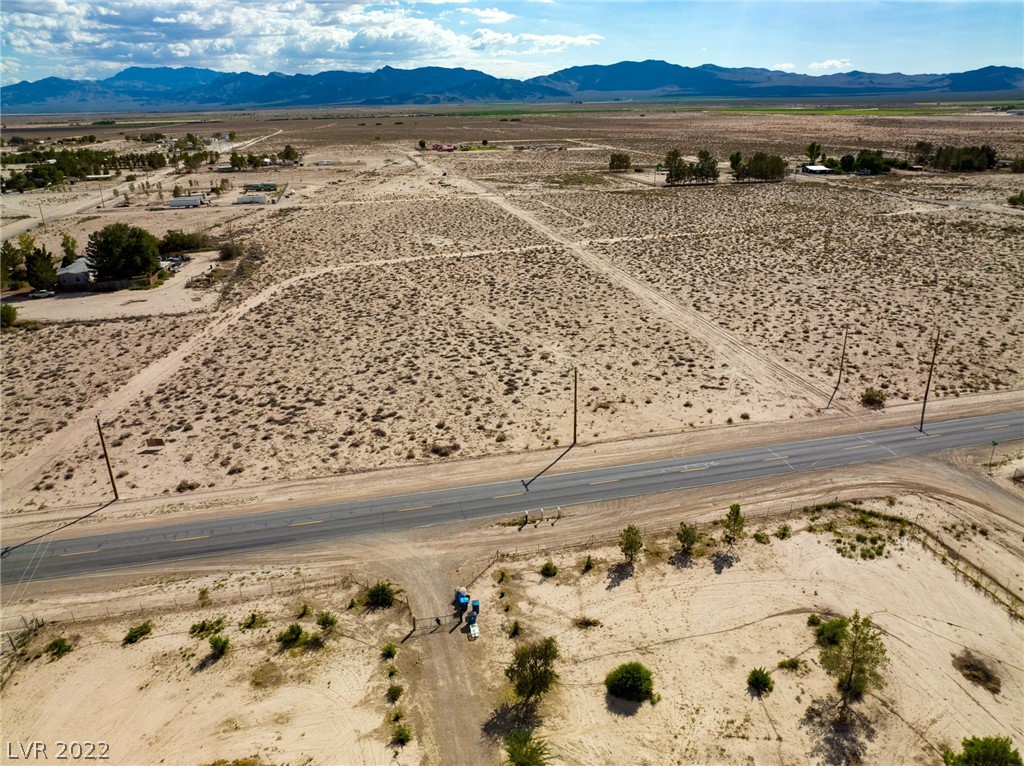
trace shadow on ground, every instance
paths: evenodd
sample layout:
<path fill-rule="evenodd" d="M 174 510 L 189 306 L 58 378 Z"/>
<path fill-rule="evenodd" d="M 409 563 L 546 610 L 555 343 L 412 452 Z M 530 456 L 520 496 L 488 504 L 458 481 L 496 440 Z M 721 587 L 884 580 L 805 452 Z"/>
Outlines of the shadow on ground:
<path fill-rule="evenodd" d="M 606 707 L 611 714 L 622 717 L 630 717 L 636 715 L 643 703 L 618 698 L 608 693 L 605 696 Z"/>
<path fill-rule="evenodd" d="M 610 567 L 608 571 L 608 584 L 605 590 L 611 590 L 619 586 L 624 581 L 632 576 L 634 571 L 634 565 L 629 562 L 620 562 Z"/>
<path fill-rule="evenodd" d="M 830 694 L 823 699 L 815 699 L 807 709 L 799 725 L 807 730 L 813 744 L 808 756 L 830 765 L 862 763 L 867 750 L 867 742 L 875 739 L 875 729 L 868 719 L 848 707 L 843 708 L 841 700 Z"/>
<path fill-rule="evenodd" d="M 726 552 L 718 551 L 713 555 L 712 560 L 713 567 L 716 574 L 720 574 L 725 570 L 731 568 L 740 558 L 731 552 Z"/>
<path fill-rule="evenodd" d="M 516 701 L 514 702 L 503 702 L 493 711 L 482 726 L 482 732 L 485 738 L 497 742 L 503 741 L 506 735 L 515 729 L 534 729 L 541 724 L 536 701 Z"/>

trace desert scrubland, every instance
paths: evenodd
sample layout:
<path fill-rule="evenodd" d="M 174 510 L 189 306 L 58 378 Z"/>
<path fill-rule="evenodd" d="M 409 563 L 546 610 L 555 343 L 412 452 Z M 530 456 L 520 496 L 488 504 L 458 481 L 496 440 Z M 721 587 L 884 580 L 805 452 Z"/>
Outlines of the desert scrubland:
<path fill-rule="evenodd" d="M 500 115 L 401 113 L 250 114 L 217 117 L 216 130 L 236 130 L 253 151 L 301 150 L 305 166 L 236 173 L 163 174 L 129 194 L 128 207 L 109 208 L 116 181 L 102 182 L 108 207 L 95 209 L 99 191 L 25 194 L 5 206 L 4 228 L 41 207 L 50 223 L 32 233 L 54 253 L 66 231 L 80 242 L 109 222 L 206 233 L 244 248 L 237 262 L 202 253 L 158 289 L 32 301 L 13 295 L 20 322 L 2 335 L 2 517 L 5 540 L 25 539 L 110 497 L 95 421 L 100 417 L 124 502 L 82 524 L 93 534 L 128 519 L 135 525 L 248 510 L 262 502 L 310 502 L 311 494 L 428 489 L 476 479 L 474 465 L 505 478 L 548 464 L 572 439 L 572 369 L 579 373 L 579 449 L 558 468 L 570 471 L 656 439 L 668 455 L 698 443 L 706 448 L 907 423 L 919 412 L 935 331 L 940 339 L 930 403 L 947 417 L 1020 403 L 1024 214 L 1005 204 L 1020 175 L 911 173 L 865 178 L 789 178 L 778 184 L 730 184 L 726 163 L 718 185 L 665 188 L 650 171 L 669 149 L 783 153 L 794 165 L 814 139 L 832 156 L 869 147 L 900 155 L 909 143 L 990 144 L 1005 158 L 1024 153 L 1019 117 L 986 115 L 878 117 L 673 111 Z M 1013 443 L 1001 445 L 990 477 L 988 448 L 567 509 L 564 516 L 524 525 L 504 519 L 165 567 L 157 571 L 4 588 L 4 620 L 40 616 L 3 689 L 3 727 L 8 738 L 106 740 L 114 763 L 199 763 L 257 755 L 267 764 L 498 763 L 505 732 L 529 724 L 564 763 L 941 763 L 940 751 L 967 736 L 1003 735 L 1024 746 L 1021 647 L 1021 490 L 1010 481 L 1024 457 Z M 871 614 L 889 654 L 885 686 L 856 703 L 853 723 L 836 729 L 826 714 L 836 686 L 822 669 L 808 615 L 848 615 Z M 561 683 L 536 709 L 515 706 L 503 672 L 517 643 L 549 635 L 559 642 Z M 481 638 L 470 643 L 460 626 L 402 640 L 415 617 L 447 615 L 453 588 L 468 583 L 483 605 Z M 634 658 L 654 670 L 658 704 L 627 708 L 604 694 L 604 673 Z M 159 210 L 175 183 L 207 189 L 226 178 L 231 187 L 201 210 Z M 333 632 L 301 649 L 281 649 L 274 638 L 294 620 L 315 635 L 317 611 L 338 616 Z M 377 578 L 395 581 L 408 605 L 375 612 L 358 603 Z M 615 540 L 627 517 L 641 527 L 647 547 L 633 568 L 623 568 Z M 952 665 L 966 649 L 983 660 L 1002 685 L 997 693 L 975 685 Z M 276 205 L 233 206 L 245 181 L 288 184 Z M 748 509 L 748 537 L 729 548 L 716 524 L 732 501 Z M 189 626 L 220 617 L 232 648 L 217 660 Z M 677 555 L 673 529 L 682 518 L 700 523 L 704 538 L 691 560 Z M 406 696 L 392 706 L 383 643 L 399 643 L 394 673 Z M 761 699 L 747 693 L 747 672 L 769 668 L 776 689 Z M 473 143 L 477 150 L 444 154 L 416 149 L 418 140 Z M 607 174 L 609 151 L 626 151 L 643 173 Z M 121 646 L 126 630 L 149 618 L 155 631 L 136 645 Z M 845 374 L 832 408 L 824 409 L 835 384 L 844 331 L 848 331 Z M 867 386 L 886 392 L 888 412 L 860 406 Z M 414 736 L 404 748 L 393 741 L 396 708 Z M 44 647 L 63 635 L 74 651 L 52 661 Z M 254 611 L 267 617 L 257 630 L 240 627 Z M 803 662 L 794 672 L 776 666 L 794 656 Z M 164 131 L 204 130 L 198 121 Z M 538 573 L 550 558 L 558 576 Z"/>

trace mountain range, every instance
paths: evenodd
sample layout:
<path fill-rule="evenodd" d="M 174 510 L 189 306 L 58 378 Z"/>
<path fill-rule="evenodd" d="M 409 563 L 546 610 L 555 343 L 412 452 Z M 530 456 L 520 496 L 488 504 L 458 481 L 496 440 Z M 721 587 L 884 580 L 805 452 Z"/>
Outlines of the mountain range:
<path fill-rule="evenodd" d="M 200 68 L 132 67 L 104 80 L 74 80 L 52 77 L 33 82 L 24 81 L 0 88 L 0 109 L 9 114 L 78 113 L 346 106 L 427 105 L 468 103 L 605 101 L 619 99 L 654 101 L 677 98 L 810 99 L 983 94 L 986 98 L 1024 98 L 1024 68 L 992 66 L 962 73 L 918 74 L 852 72 L 814 76 L 757 68 L 726 68 L 708 64 L 692 68 L 652 60 L 566 68 L 549 75 L 522 80 L 497 78 L 475 69 L 428 67 L 406 70 L 384 67 L 373 72 L 326 71 L 313 75 L 226 73 Z"/>

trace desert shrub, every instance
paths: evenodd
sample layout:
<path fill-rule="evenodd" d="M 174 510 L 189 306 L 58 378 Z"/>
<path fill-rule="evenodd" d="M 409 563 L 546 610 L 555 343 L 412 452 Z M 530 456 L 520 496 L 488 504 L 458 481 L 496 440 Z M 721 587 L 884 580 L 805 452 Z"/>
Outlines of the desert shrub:
<path fill-rule="evenodd" d="M 518 637 L 521 633 L 522 628 L 518 620 L 515 620 L 509 630 L 509 637 L 514 638 Z"/>
<path fill-rule="evenodd" d="M 408 726 L 402 724 L 398 724 L 393 728 L 391 743 L 396 746 L 403 747 L 412 741 L 412 733 Z"/>
<path fill-rule="evenodd" d="M 585 574 L 592 570 L 595 565 L 591 555 L 589 553 L 582 567 L 582 573 Z"/>
<path fill-rule="evenodd" d="M 387 670 L 387 674 L 389 678 L 394 678 L 399 672 L 398 668 L 394 665 L 390 665 Z"/>
<path fill-rule="evenodd" d="M 223 629 L 225 621 L 223 617 L 219 617 L 215 620 L 208 620 L 204 619 L 200 622 L 192 625 L 189 632 L 191 636 L 199 638 L 205 638 L 217 634 Z"/>
<path fill-rule="evenodd" d="M 770 540 L 769 536 L 763 532 L 760 531 L 753 534 L 753 539 L 757 542 L 761 544 L 769 544 Z"/>
<path fill-rule="evenodd" d="M 505 674 L 512 684 L 517 697 L 527 701 L 538 700 L 551 689 L 558 679 L 558 675 L 553 666 L 559 655 L 556 641 L 552 636 L 530 643 L 521 645 L 516 648 L 512 662 L 505 668 Z"/>
<path fill-rule="evenodd" d="M 600 626 L 603 625 L 599 619 L 584 616 L 575 619 L 573 622 L 576 627 L 583 629 Z"/>
<path fill-rule="evenodd" d="M 136 644 L 152 632 L 152 622 L 148 620 L 132 627 L 128 631 L 122 641 L 122 645 Z"/>
<path fill-rule="evenodd" d="M 177 492 L 181 493 L 194 490 L 199 488 L 200 484 L 198 482 L 182 479 L 184 480 L 180 481 L 176 488 Z"/>
<path fill-rule="evenodd" d="M 860 401 L 863 406 L 868 408 L 879 409 L 884 407 L 887 396 L 884 391 L 871 387 L 867 387 L 861 395 Z"/>
<path fill-rule="evenodd" d="M 386 693 L 386 697 L 389 703 L 394 704 L 399 700 L 404 692 L 404 688 L 398 684 L 390 684 Z"/>
<path fill-rule="evenodd" d="M 550 560 L 547 560 L 541 568 L 540 573 L 545 577 L 553 577 L 557 575 L 558 569 L 556 565 Z"/>
<path fill-rule="evenodd" d="M 381 652 L 381 658 L 385 660 L 391 660 L 395 658 L 397 654 L 398 648 L 395 644 L 389 642 L 382 647 Z"/>
<path fill-rule="evenodd" d="M 209 642 L 211 649 L 211 654 L 215 657 L 223 657 L 228 651 L 230 647 L 230 641 L 229 637 L 220 635 L 214 635 L 209 637 Z"/>
<path fill-rule="evenodd" d="M 209 605 L 211 601 L 208 588 L 204 587 L 199 590 L 197 598 L 199 605 L 204 607 Z"/>
<path fill-rule="evenodd" d="M 366 605 L 371 608 L 389 608 L 393 606 L 398 591 L 396 589 L 393 584 L 388 581 L 377 581 L 374 585 L 370 587 L 367 593 L 365 601 Z"/>
<path fill-rule="evenodd" d="M 837 645 L 842 641 L 846 634 L 848 624 L 848 620 L 842 617 L 838 617 L 827 621 L 821 622 L 815 629 L 816 642 L 821 646 L 832 646 Z"/>
<path fill-rule="evenodd" d="M 810 627 L 815 627 L 819 626 L 822 622 L 821 618 L 816 614 L 810 614 L 807 619 L 807 625 Z"/>
<path fill-rule="evenodd" d="M 251 680 L 251 684 L 258 688 L 267 688 L 275 686 L 282 682 L 285 677 L 277 665 L 268 659 L 263 662 L 253 673 Z"/>
<path fill-rule="evenodd" d="M 505 736 L 504 743 L 508 759 L 507 763 L 511 766 L 545 766 L 553 762 L 547 742 L 541 738 L 535 737 L 533 731 L 529 729 L 515 729 Z"/>
<path fill-rule="evenodd" d="M 792 671 L 796 671 L 800 669 L 803 663 L 803 661 L 798 658 L 789 658 L 778 662 L 777 667 L 782 670 Z"/>
<path fill-rule="evenodd" d="M 700 541 L 700 533 L 697 527 L 681 521 L 676 535 L 680 547 L 680 551 L 683 555 L 688 556 L 692 553 L 693 547 Z"/>
<path fill-rule="evenodd" d="M 763 668 L 753 668 L 748 675 L 747 679 L 747 683 L 751 690 L 759 697 L 769 693 L 774 689 L 774 683 L 769 672 Z"/>
<path fill-rule="evenodd" d="M 231 241 L 223 244 L 219 249 L 219 255 L 221 260 L 233 260 L 241 257 L 244 253 L 244 248 L 238 243 Z"/>
<path fill-rule="evenodd" d="M 605 679 L 606 690 L 611 695 L 621 699 L 640 702 L 653 698 L 653 676 L 650 670 L 638 662 L 629 662 L 621 665 L 610 672 Z"/>
<path fill-rule="evenodd" d="M 775 537 L 781 540 L 788 539 L 791 535 L 791 527 L 787 524 L 783 524 L 778 528 L 774 534 Z"/>
<path fill-rule="evenodd" d="M 51 655 L 52 660 L 57 660 L 73 650 L 72 645 L 63 637 L 58 637 L 49 642 L 43 650 Z"/>
<path fill-rule="evenodd" d="M 1017 194 L 1011 196 L 1007 198 L 1008 203 L 1012 206 L 1017 207 L 1024 207 L 1024 191 L 1022 191 Z"/>
<path fill-rule="evenodd" d="M 299 608 L 296 615 L 296 619 L 301 619 L 305 617 L 311 613 L 311 608 L 307 602 L 303 602 Z"/>
<path fill-rule="evenodd" d="M 244 620 L 239 623 L 239 629 L 246 630 L 254 629 L 265 626 L 267 622 L 267 618 L 263 613 L 253 611 Z"/>
<path fill-rule="evenodd" d="M 18 310 L 14 305 L 3 303 L 5 304 L 0 304 L 0 327 L 10 327 L 16 325 Z"/>
<path fill-rule="evenodd" d="M 289 648 L 302 644 L 305 635 L 301 627 L 298 623 L 292 623 L 284 630 L 277 635 L 276 640 L 282 648 Z"/>
<path fill-rule="evenodd" d="M 976 737 L 964 738 L 961 743 L 962 753 L 956 754 L 949 749 L 943 751 L 942 755 L 944 766 L 1020 766 L 1024 763 L 1018 751 L 1012 746 L 1012 742 L 1009 737 Z"/>
<path fill-rule="evenodd" d="M 324 632 L 331 630 L 337 623 L 337 617 L 328 611 L 322 611 L 318 613 L 316 618 L 317 624 Z"/>
<path fill-rule="evenodd" d="M 169 230 L 159 242 L 158 248 L 160 255 L 169 255 L 179 253 L 195 252 L 209 249 L 211 245 L 208 235 L 199 232 L 189 233 L 179 230 Z"/>

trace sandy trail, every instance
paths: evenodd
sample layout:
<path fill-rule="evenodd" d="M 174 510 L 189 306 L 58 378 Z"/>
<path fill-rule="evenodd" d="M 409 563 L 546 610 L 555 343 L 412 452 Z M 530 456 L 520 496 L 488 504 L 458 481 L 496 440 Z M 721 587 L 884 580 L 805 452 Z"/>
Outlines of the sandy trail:
<path fill-rule="evenodd" d="M 681 329 L 727 355 L 732 364 L 760 384 L 787 391 L 804 402 L 810 408 L 820 408 L 828 401 L 830 392 L 811 383 L 785 366 L 747 344 L 730 332 L 612 264 L 588 249 L 578 240 L 566 236 L 541 221 L 528 211 L 516 205 L 506 197 L 496 193 L 469 179 L 458 179 L 459 184 L 465 188 L 475 189 L 480 197 L 489 201 L 526 223 L 536 231 L 576 254 L 582 262 L 617 286 L 625 289 Z M 428 166 L 419 156 L 409 153 L 409 159 L 423 169 Z M 845 405 L 837 404 L 835 408 L 848 415 L 851 411 Z"/>

